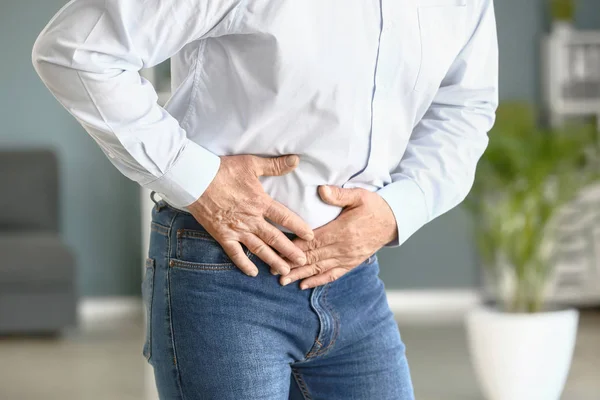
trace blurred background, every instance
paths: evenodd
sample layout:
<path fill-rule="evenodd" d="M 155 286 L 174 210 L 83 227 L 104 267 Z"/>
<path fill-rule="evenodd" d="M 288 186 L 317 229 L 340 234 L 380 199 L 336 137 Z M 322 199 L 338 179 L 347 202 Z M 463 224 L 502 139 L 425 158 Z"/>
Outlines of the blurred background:
<path fill-rule="evenodd" d="M 381 276 L 408 349 L 417 399 L 592 400 L 600 400 L 600 214 L 600 197 L 597 187 L 598 117 L 600 113 L 600 0 L 495 0 L 500 50 L 500 106 L 497 125 L 491 135 L 490 152 L 482 162 L 474 191 L 468 202 L 424 227 L 401 248 L 380 251 Z M 144 337 L 144 316 L 140 290 L 150 208 L 149 194 L 121 175 L 73 118 L 54 99 L 32 69 L 31 52 L 35 38 L 65 0 L 0 0 L 0 271 L 0 400 L 52 399 L 155 399 L 151 372 L 141 354 Z M 496 347 L 521 353 L 530 347 L 527 340 L 551 340 L 552 346 L 564 347 L 565 359 L 553 375 L 530 375 L 554 350 L 546 347 L 546 355 L 532 354 L 521 377 L 505 377 L 493 368 L 510 370 L 511 361 L 523 366 L 525 359 L 497 361 Z M 573 307 L 580 320 L 564 320 L 561 326 L 574 325 L 562 338 L 554 328 L 533 327 L 555 303 Z M 495 339 L 508 341 L 507 347 L 497 346 L 488 333 L 485 344 L 477 339 L 483 326 L 495 326 L 496 321 L 480 322 L 473 312 L 494 309 L 503 324 L 517 324 Z M 540 386 L 548 376 L 567 381 L 560 398 L 542 391 L 518 394 L 518 385 Z M 144 72 L 165 100 L 169 95 L 169 63 Z M 493 394 L 497 385 L 514 387 L 513 394 Z M 496 299 L 497 307 L 482 307 L 483 302 Z M 513 322 L 516 315 L 530 317 L 527 322 Z M 536 328 L 532 339 L 523 333 Z"/>

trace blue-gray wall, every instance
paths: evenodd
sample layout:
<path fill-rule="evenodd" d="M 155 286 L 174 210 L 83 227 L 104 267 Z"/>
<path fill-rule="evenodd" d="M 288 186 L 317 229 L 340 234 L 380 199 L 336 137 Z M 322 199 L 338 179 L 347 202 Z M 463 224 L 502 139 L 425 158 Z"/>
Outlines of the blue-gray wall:
<path fill-rule="evenodd" d="M 91 296 L 133 294 L 139 292 L 141 269 L 139 198 L 137 186 L 122 176 L 109 162 L 89 136 L 57 102 L 43 85 L 35 73 L 31 63 L 31 50 L 36 36 L 57 10 L 65 4 L 64 0 L 20 0 L 0 2 L 0 147 L 50 147 L 55 149 L 60 158 L 62 186 L 61 195 L 62 233 L 67 244 L 74 250 L 78 264 L 78 278 L 80 293 Z M 1 188 L 0 190 L 9 192 L 10 188 Z"/>
<path fill-rule="evenodd" d="M 65 240 L 74 250 L 78 258 L 80 291 L 86 295 L 118 295 L 138 293 L 140 274 L 140 224 L 137 186 L 121 176 L 82 129 L 61 107 L 43 86 L 32 69 L 30 59 L 31 48 L 37 34 L 56 11 L 64 4 L 65 0 L 19 0 L 0 4 L 0 121 L 0 146 L 49 146 L 57 150 L 61 160 L 62 195 L 62 230 Z M 457 288 L 477 285 L 478 269 L 472 238 L 472 221 L 464 210 L 458 208 L 425 227 L 399 249 L 381 251 L 382 276 L 388 288 Z M 535 100 L 539 99 L 538 46 L 540 34 L 546 27 L 545 0 L 495 0 L 501 56 L 501 98 Z M 600 0 L 581 0 L 576 24 L 583 29 L 600 28 Z"/>
<path fill-rule="evenodd" d="M 479 268 L 473 238 L 473 222 L 469 215 L 463 208 L 459 207 L 429 224 L 416 234 L 402 248 L 390 250 L 385 249 L 380 252 L 381 276 L 388 289 L 451 288 L 459 288 L 472 287 L 478 284 Z M 515 99 L 538 102 L 540 97 L 539 46 L 541 35 L 549 27 L 547 8 L 548 0 L 495 0 L 495 4 L 500 54 L 500 99 Z M 600 0 L 579 0 L 576 25 L 582 29 L 600 29 Z"/>

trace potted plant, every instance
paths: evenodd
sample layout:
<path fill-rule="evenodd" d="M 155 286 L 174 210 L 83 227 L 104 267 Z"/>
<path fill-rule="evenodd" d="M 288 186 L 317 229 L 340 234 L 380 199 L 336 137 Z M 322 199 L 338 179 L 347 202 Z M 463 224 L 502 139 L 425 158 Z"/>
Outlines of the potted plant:
<path fill-rule="evenodd" d="M 479 164 L 474 186 L 467 202 L 475 213 L 477 224 L 477 238 L 483 263 L 487 268 L 486 275 L 492 283 L 494 303 L 481 306 L 468 313 L 466 321 L 472 360 L 483 391 L 489 400 L 559 400 L 570 366 L 577 331 L 578 311 L 572 308 L 562 308 L 555 304 L 548 304 L 546 296 L 552 272 L 553 240 L 559 215 L 564 206 L 574 200 L 582 190 L 598 180 L 598 150 L 594 127 L 579 126 L 556 129 L 542 129 L 537 126 L 535 114 L 526 104 L 501 104 L 497 113 L 496 125 L 490 133 L 490 143 Z"/>
<path fill-rule="evenodd" d="M 575 0 L 550 0 L 550 10 L 553 21 L 552 22 L 553 27 L 552 28 L 554 32 L 559 33 L 569 33 L 572 29 L 572 24 L 574 19 L 576 8 Z"/>

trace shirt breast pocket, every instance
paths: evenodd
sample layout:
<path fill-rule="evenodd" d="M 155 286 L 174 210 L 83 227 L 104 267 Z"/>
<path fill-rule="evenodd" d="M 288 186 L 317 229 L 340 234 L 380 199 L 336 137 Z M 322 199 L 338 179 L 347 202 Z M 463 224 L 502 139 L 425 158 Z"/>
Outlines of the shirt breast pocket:
<path fill-rule="evenodd" d="M 468 0 L 417 0 L 418 8 L 419 37 L 421 45 L 421 62 L 414 88 L 415 92 L 424 92 L 430 90 L 437 90 L 452 63 L 466 42 Z"/>

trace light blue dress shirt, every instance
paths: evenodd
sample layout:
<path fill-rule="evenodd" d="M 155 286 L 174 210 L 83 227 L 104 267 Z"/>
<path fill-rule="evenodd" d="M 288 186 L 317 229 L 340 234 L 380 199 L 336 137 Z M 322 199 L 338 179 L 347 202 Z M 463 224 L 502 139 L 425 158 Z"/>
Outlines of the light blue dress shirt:
<path fill-rule="evenodd" d="M 61 104 L 77 119 L 114 164 L 125 176 L 158 193 L 171 205 L 183 209 L 200 197 L 217 173 L 222 155 L 249 154 L 264 156 L 297 154 L 302 158 L 296 171 L 286 176 L 260 178 L 267 193 L 317 228 L 336 218 L 341 209 L 322 203 L 316 189 L 324 183 L 349 188 L 358 187 L 379 193 L 391 207 L 398 223 L 398 240 L 390 245 L 399 245 L 428 222 L 461 203 L 472 186 L 476 165 L 488 143 L 487 133 L 494 122 L 498 93 L 498 55 L 493 0 L 72 0 L 59 11 L 40 34 L 33 48 L 33 63 L 42 80 Z M 170 57 L 172 68 L 172 96 L 164 108 L 158 105 L 156 90 L 138 71 L 156 65 Z"/>

